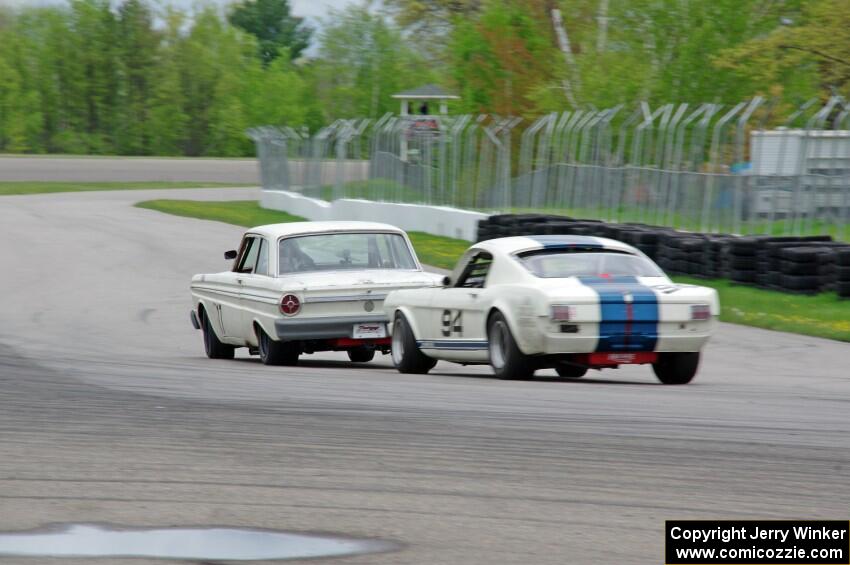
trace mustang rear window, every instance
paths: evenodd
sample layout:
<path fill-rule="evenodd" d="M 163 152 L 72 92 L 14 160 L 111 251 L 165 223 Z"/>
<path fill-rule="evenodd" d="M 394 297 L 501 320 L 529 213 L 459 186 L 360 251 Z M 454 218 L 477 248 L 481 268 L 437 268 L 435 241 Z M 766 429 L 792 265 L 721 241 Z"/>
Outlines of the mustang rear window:
<path fill-rule="evenodd" d="M 664 276 L 663 272 L 652 262 L 642 257 L 621 252 L 578 249 L 574 250 L 550 250 L 544 249 L 518 254 L 517 256 L 521 263 L 534 275 L 543 278 L 562 278 L 576 276 L 622 275 L 646 277 L 657 277 Z"/>
<path fill-rule="evenodd" d="M 335 233 L 292 237 L 281 240 L 279 246 L 279 271 L 281 275 L 294 273 L 316 271 L 371 269 L 394 269 L 411 270 L 417 267 L 403 236 L 393 233 Z"/>

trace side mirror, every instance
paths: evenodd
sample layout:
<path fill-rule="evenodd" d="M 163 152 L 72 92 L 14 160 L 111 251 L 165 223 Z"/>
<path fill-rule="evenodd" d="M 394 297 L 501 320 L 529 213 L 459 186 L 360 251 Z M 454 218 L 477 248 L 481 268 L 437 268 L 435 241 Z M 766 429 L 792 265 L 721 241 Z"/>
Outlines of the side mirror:
<path fill-rule="evenodd" d="M 452 281 L 450 276 L 444 276 L 442 280 L 442 283 L 444 287 L 449 287 L 452 285 Z"/>
<path fill-rule="evenodd" d="M 229 250 L 224 253 L 224 258 L 227 260 L 233 260 L 237 257 L 237 253 L 238 254 L 236 250 Z"/>

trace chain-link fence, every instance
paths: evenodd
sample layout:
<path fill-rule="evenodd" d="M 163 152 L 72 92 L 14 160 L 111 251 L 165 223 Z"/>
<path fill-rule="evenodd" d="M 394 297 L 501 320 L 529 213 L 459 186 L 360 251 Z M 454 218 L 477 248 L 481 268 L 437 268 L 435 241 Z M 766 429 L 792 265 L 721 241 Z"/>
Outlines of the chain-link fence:
<path fill-rule="evenodd" d="M 385 116 L 378 120 L 339 120 L 312 135 L 286 127 L 261 127 L 248 132 L 256 142 L 264 188 L 292 190 L 321 199 L 355 198 L 440 205 L 489 211 L 546 212 L 617 222 L 638 222 L 704 232 L 785 234 L 826 233 L 850 240 L 850 105 L 838 96 L 822 104 L 810 100 L 778 127 L 767 127 L 776 112 L 775 103 L 758 97 L 733 106 L 668 104 L 653 109 L 644 102 L 631 109 L 624 106 L 548 114 L 520 128 L 520 119 L 495 116 Z"/>

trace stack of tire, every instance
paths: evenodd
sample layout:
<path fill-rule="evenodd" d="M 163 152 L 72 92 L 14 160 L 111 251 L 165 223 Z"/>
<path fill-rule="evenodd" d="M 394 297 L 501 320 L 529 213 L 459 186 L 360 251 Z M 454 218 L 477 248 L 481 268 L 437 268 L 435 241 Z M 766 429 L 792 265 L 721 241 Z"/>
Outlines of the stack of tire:
<path fill-rule="evenodd" d="M 836 290 L 839 296 L 843 298 L 850 298 L 850 247 L 836 250 L 835 254 L 836 272 Z"/>
<path fill-rule="evenodd" d="M 479 221 L 477 233 L 477 241 L 482 241 L 502 237 L 534 235 L 590 235 L 603 236 L 607 231 L 607 224 L 597 220 L 577 220 L 564 216 L 542 215 L 533 214 L 511 215 L 493 215 L 485 220 Z"/>
<path fill-rule="evenodd" d="M 521 231 L 529 230 L 533 226 L 540 223 L 545 223 L 545 216 L 539 215 L 524 215 L 504 214 L 500 215 L 494 215 L 478 222 L 477 239 L 479 241 L 516 235 Z"/>
<path fill-rule="evenodd" d="M 802 267 L 788 264 L 797 262 L 783 256 L 783 249 L 797 247 L 818 247 L 834 245 L 830 236 L 813 236 L 801 237 L 785 236 L 783 237 L 760 237 L 756 257 L 758 268 L 757 283 L 760 287 L 777 290 L 793 290 L 798 291 L 805 288 L 806 281 L 789 279 L 786 282 L 796 288 L 789 288 L 783 282 L 783 276 L 799 276 L 808 272 Z M 783 260 L 786 264 L 786 271 L 783 270 Z M 802 255 L 792 253 L 796 257 Z"/>
<path fill-rule="evenodd" d="M 728 278 L 737 283 L 748 284 L 788 292 L 812 294 L 835 289 L 841 297 L 850 298 L 850 245 L 832 241 L 829 236 L 787 237 L 755 236 L 742 237 L 720 234 L 706 234 L 679 232 L 672 229 L 642 224 L 609 224 L 595 220 L 578 220 L 564 216 L 537 214 L 493 215 L 478 224 L 477 241 L 503 237 L 529 235 L 588 235 L 609 238 L 625 242 L 641 250 L 669 274 L 676 274 L 707 278 Z"/>
<path fill-rule="evenodd" d="M 703 276 L 707 278 L 727 278 L 729 274 L 729 248 L 731 241 L 736 238 L 732 236 L 711 234 L 706 236 L 705 247 L 704 267 Z"/>
<path fill-rule="evenodd" d="M 759 245 L 759 239 L 755 237 L 742 237 L 733 239 L 729 242 L 728 253 L 728 272 L 730 280 L 739 283 L 752 284 L 757 282 L 758 267 L 757 258 L 757 253 Z"/>
<path fill-rule="evenodd" d="M 641 224 L 606 224 L 604 230 L 600 230 L 599 236 L 625 242 L 637 248 L 655 261 L 657 258 L 660 233 L 664 231 L 663 228 L 658 228 Z"/>
<path fill-rule="evenodd" d="M 836 249 L 841 249 L 842 245 L 805 245 L 801 243 L 794 247 L 786 247 L 782 249 L 780 270 L 781 274 L 781 286 L 783 291 L 811 294 L 829 290 L 835 288 L 835 269 Z"/>
<path fill-rule="evenodd" d="M 670 231 L 661 234 L 657 251 L 658 264 L 667 272 L 673 274 L 683 274 L 703 276 L 704 271 L 706 240 L 702 234 L 695 234 Z"/>
<path fill-rule="evenodd" d="M 706 264 L 707 259 L 706 248 L 707 239 L 701 234 L 693 234 L 693 237 L 686 238 L 680 241 L 680 247 L 684 253 L 685 259 L 683 265 L 685 274 L 701 278 L 705 278 Z"/>

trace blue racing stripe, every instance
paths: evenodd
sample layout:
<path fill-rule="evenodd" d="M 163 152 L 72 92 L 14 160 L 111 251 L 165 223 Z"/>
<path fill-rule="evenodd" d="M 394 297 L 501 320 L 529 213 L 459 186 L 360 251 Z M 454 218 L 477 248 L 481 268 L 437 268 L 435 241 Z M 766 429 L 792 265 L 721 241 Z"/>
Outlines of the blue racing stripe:
<path fill-rule="evenodd" d="M 641 284 L 635 276 L 578 276 L 579 281 L 597 292 L 600 301 L 601 319 L 599 326 L 599 339 L 596 352 L 645 351 L 654 351 L 658 338 L 659 307 L 657 297 L 651 288 Z"/>

